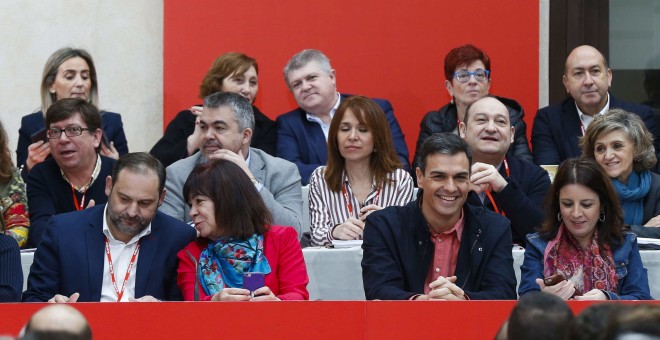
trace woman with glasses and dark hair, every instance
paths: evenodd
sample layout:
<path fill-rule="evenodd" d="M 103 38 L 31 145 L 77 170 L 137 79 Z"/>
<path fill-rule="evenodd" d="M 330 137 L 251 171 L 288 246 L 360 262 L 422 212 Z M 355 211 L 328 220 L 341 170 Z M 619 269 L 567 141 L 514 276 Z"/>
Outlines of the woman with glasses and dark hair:
<path fill-rule="evenodd" d="M 640 237 L 660 238 L 660 175 L 652 172 L 657 162 L 653 141 L 653 136 L 639 116 L 621 109 L 613 109 L 601 115 L 596 115 L 585 131 L 585 135 L 580 142 L 583 155 L 596 161 L 610 178 L 621 203 L 624 215 L 624 223 L 631 226 L 632 231 Z"/>
<path fill-rule="evenodd" d="M 405 205 L 412 199 L 413 181 L 409 174 L 403 169 L 394 148 L 387 119 L 379 105 L 369 98 L 361 96 L 353 96 L 342 101 L 331 121 L 328 136 L 328 165 L 317 168 L 311 175 L 309 185 L 309 206 L 311 226 L 311 245 L 328 245 L 334 240 L 348 240 L 361 239 L 366 218 L 371 212 L 393 205 Z"/>
<path fill-rule="evenodd" d="M 420 124 L 420 133 L 418 137 L 415 155 L 413 161 L 413 171 L 419 165 L 418 152 L 424 140 L 434 133 L 443 132 L 454 132 L 458 134 L 458 123 L 464 120 L 466 108 L 470 104 L 488 95 L 491 82 L 491 71 L 490 59 L 487 54 L 475 46 L 468 44 L 452 49 L 446 56 L 444 62 L 444 69 L 446 80 L 445 84 L 448 92 L 452 99 L 450 103 L 435 111 L 427 112 Z M 524 121 L 524 113 L 522 107 L 514 100 L 501 97 L 495 97 L 505 105 L 509 112 L 511 124 L 515 129 L 515 139 L 506 155 L 533 162 L 526 135 L 526 125 Z"/>
<path fill-rule="evenodd" d="M 546 200 L 546 219 L 538 233 L 528 234 L 519 288 L 519 295 L 538 290 L 556 295 L 564 299 L 587 300 L 651 300 L 647 272 L 642 263 L 635 234 L 624 228 L 623 215 L 618 199 L 610 180 L 594 160 L 587 158 L 565 160 L 560 166 Z"/>
<path fill-rule="evenodd" d="M 27 245 L 28 234 L 30 225 L 25 184 L 17 168 L 13 165 L 9 148 L 7 134 L 1 122 L 0 123 L 0 234 L 5 234 L 12 237 L 16 241 L 21 248 Z"/>
<path fill-rule="evenodd" d="M 242 53 L 228 52 L 217 58 L 202 81 L 199 92 L 199 98 L 204 98 L 216 92 L 230 92 L 240 94 L 253 105 L 258 91 L 258 66 L 256 60 Z M 196 153 L 203 139 L 203 135 L 199 127 L 199 116 L 202 110 L 202 106 L 193 106 L 189 109 L 179 112 L 175 118 L 169 123 L 162 138 L 153 147 L 150 152 L 166 166 Z M 262 113 L 256 106 L 252 105 L 255 121 L 255 125 L 251 141 L 251 147 L 257 148 L 275 157 L 276 133 L 275 122 Z"/>
<path fill-rule="evenodd" d="M 183 186 L 183 194 L 191 208 L 189 214 L 200 237 L 179 252 L 178 283 L 185 300 L 224 301 L 308 300 L 309 296 L 306 287 L 309 281 L 302 252 L 295 229 L 291 227 L 273 226 L 271 214 L 251 180 L 239 166 L 232 162 L 224 160 L 218 160 L 196 165 Z"/>
<path fill-rule="evenodd" d="M 40 138 L 45 127 L 44 122 L 46 111 L 54 102 L 66 98 L 81 98 L 97 107 L 99 102 L 97 76 L 92 56 L 85 50 L 67 47 L 58 50 L 50 56 L 44 67 L 41 84 L 41 110 L 28 115 L 22 118 L 17 149 L 17 166 L 25 168 L 26 172 L 49 156 L 51 151 L 48 142 Z M 103 136 L 103 142 L 100 150 L 102 155 L 116 159 L 129 152 L 121 118 L 119 114 L 113 112 L 101 111 Z"/>

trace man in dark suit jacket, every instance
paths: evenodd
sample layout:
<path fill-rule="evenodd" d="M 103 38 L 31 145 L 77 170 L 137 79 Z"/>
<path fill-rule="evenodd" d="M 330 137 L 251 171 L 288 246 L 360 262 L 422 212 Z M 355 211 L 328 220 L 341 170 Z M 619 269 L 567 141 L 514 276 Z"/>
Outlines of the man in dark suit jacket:
<path fill-rule="evenodd" d="M 532 146 L 535 163 L 539 165 L 558 165 L 566 159 L 580 156 L 579 138 L 583 136 L 586 129 L 595 114 L 601 114 L 612 108 L 619 108 L 638 115 L 642 118 L 650 132 L 655 136 L 654 143 L 656 154 L 660 157 L 660 126 L 657 126 L 652 109 L 648 106 L 621 101 L 608 93 L 612 80 L 612 72 L 602 54 L 596 49 L 587 45 L 582 45 L 574 49 L 567 58 L 563 78 L 563 82 L 567 92 L 570 96 L 561 103 L 540 109 L 535 116 L 532 132 Z"/>
<path fill-rule="evenodd" d="M 421 145 L 420 166 L 416 169 L 420 191 L 416 200 L 403 207 L 389 207 L 373 213 L 367 217 L 364 231 L 362 271 L 366 299 L 401 300 L 465 300 L 516 299 L 516 280 L 513 269 L 509 220 L 478 205 L 466 204 L 469 188 L 471 153 L 466 143 L 454 133 L 447 132 L 432 135 Z"/>
<path fill-rule="evenodd" d="M 45 128 L 45 114 L 41 111 L 24 116 L 21 121 L 21 125 L 19 129 L 19 138 L 16 152 L 17 158 L 17 167 L 24 166 L 24 171 L 26 175 L 32 166 L 27 163 L 28 155 L 28 147 L 33 143 L 31 137 L 38 132 Z M 120 114 L 107 111 L 101 111 L 103 138 L 112 144 L 112 145 L 120 157 L 128 152 L 128 146 L 124 131 Z M 109 154 L 101 150 L 102 155 L 108 156 Z M 105 146 L 106 150 L 109 146 Z"/>
<path fill-rule="evenodd" d="M 350 95 L 337 93 L 335 71 L 331 66 L 328 58 L 320 50 L 304 50 L 293 56 L 284 69 L 285 80 L 297 103 L 299 108 L 279 116 L 276 121 L 278 138 L 277 143 L 277 155 L 296 164 L 299 170 L 303 185 L 307 185 L 312 172 L 318 167 L 327 164 L 327 136 L 331 120 L 342 99 Z M 396 152 L 405 170 L 410 171 L 409 155 L 402 131 L 394 115 L 392 107 L 388 100 L 380 99 L 373 100 L 383 109 L 390 127 Z"/>
<path fill-rule="evenodd" d="M 464 119 L 459 125 L 460 136 L 467 142 L 473 154 L 473 160 L 472 171 L 470 179 L 473 190 L 477 192 L 481 201 L 476 202 L 508 218 L 511 222 L 511 230 L 514 243 L 525 244 L 526 235 L 534 232 L 536 228 L 542 224 L 544 216 L 543 202 L 551 183 L 547 172 L 537 165 L 530 162 L 524 161 L 507 154 L 514 140 L 515 129 L 511 124 L 507 107 L 496 98 L 487 96 L 468 105 Z"/>
<path fill-rule="evenodd" d="M 181 294 L 176 282 L 177 260 L 176 254 L 195 238 L 196 234 L 192 227 L 156 211 L 164 198 L 165 170 L 160 162 L 146 153 L 134 153 L 123 156 L 116 164 L 111 177 L 106 178 L 106 192 L 109 197 L 107 205 L 100 205 L 80 211 L 53 216 L 48 225 L 42 241 L 36 252 L 28 280 L 28 288 L 23 295 L 23 302 L 67 302 L 130 301 L 181 300 Z"/>

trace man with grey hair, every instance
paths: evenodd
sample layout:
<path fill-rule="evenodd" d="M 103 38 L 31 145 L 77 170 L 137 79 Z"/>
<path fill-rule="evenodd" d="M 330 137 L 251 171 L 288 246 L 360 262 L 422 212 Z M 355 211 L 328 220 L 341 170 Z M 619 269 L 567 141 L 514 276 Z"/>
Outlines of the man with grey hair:
<path fill-rule="evenodd" d="M 166 188 L 168 192 L 160 211 L 186 222 L 190 222 L 189 206 L 182 190 L 187 177 L 198 163 L 216 159 L 225 159 L 233 162 L 242 168 L 255 185 L 274 219 L 274 224 L 294 227 L 300 236 L 302 223 L 302 193 L 298 171 L 293 163 L 269 155 L 261 150 L 250 147 L 254 122 L 254 117 L 251 105 L 239 94 L 219 92 L 206 97 L 200 119 L 200 128 L 204 137 L 200 147 L 200 151 L 167 167 L 167 175 Z"/>
<path fill-rule="evenodd" d="M 276 121 L 278 138 L 277 147 L 277 155 L 296 164 L 302 178 L 302 184 L 307 185 L 312 172 L 318 167 L 327 164 L 327 144 L 329 128 L 332 118 L 342 99 L 351 95 L 337 93 L 335 70 L 331 67 L 329 59 L 320 51 L 311 49 L 306 49 L 293 56 L 284 68 L 284 75 L 285 81 L 290 91 L 294 96 L 299 108 L 279 116 Z M 403 133 L 394 115 L 392 106 L 386 99 L 372 99 L 381 107 L 389 123 L 395 148 L 403 167 L 406 171 L 410 171 L 409 156 Z"/>

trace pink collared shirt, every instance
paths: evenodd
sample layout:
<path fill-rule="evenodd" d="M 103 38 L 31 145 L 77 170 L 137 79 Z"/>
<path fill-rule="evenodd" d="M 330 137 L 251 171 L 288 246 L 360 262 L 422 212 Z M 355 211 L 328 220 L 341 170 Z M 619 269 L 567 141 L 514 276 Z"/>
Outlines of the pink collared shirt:
<path fill-rule="evenodd" d="M 464 214 L 462 209 L 460 218 L 450 230 L 437 234 L 429 227 L 431 235 L 431 240 L 434 244 L 434 250 L 433 261 L 430 265 L 424 287 L 424 294 L 428 295 L 430 291 L 429 284 L 437 279 L 441 276 L 445 277 L 449 277 L 454 275 L 456 267 L 458 254 L 460 246 L 462 233 L 464 228 Z"/>

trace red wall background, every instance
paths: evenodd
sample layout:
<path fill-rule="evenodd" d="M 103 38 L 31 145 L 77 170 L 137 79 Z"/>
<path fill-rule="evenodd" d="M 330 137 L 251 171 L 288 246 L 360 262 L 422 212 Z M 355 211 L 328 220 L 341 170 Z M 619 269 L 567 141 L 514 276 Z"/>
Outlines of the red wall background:
<path fill-rule="evenodd" d="M 529 135 L 534 115 L 538 106 L 539 5 L 537 1 L 517 0 L 495 1 L 414 0 L 403 2 L 396 0 L 366 1 L 347 0 L 319 1 L 286 0 L 272 1 L 186 0 L 169 0 L 164 2 L 164 121 L 165 125 L 181 110 L 201 101 L 197 96 L 200 82 L 215 58 L 228 51 L 240 51 L 256 58 L 259 64 L 260 89 L 255 104 L 271 118 L 297 107 L 283 80 L 282 69 L 291 56 L 305 48 L 316 48 L 327 54 L 337 73 L 338 91 L 389 99 L 405 134 L 411 157 L 414 153 L 421 119 L 426 112 L 439 108 L 450 100 L 444 85 L 443 58 L 451 48 L 470 42 L 484 50 L 491 58 L 492 78 L 491 93 L 516 99 L 525 109 Z"/>

